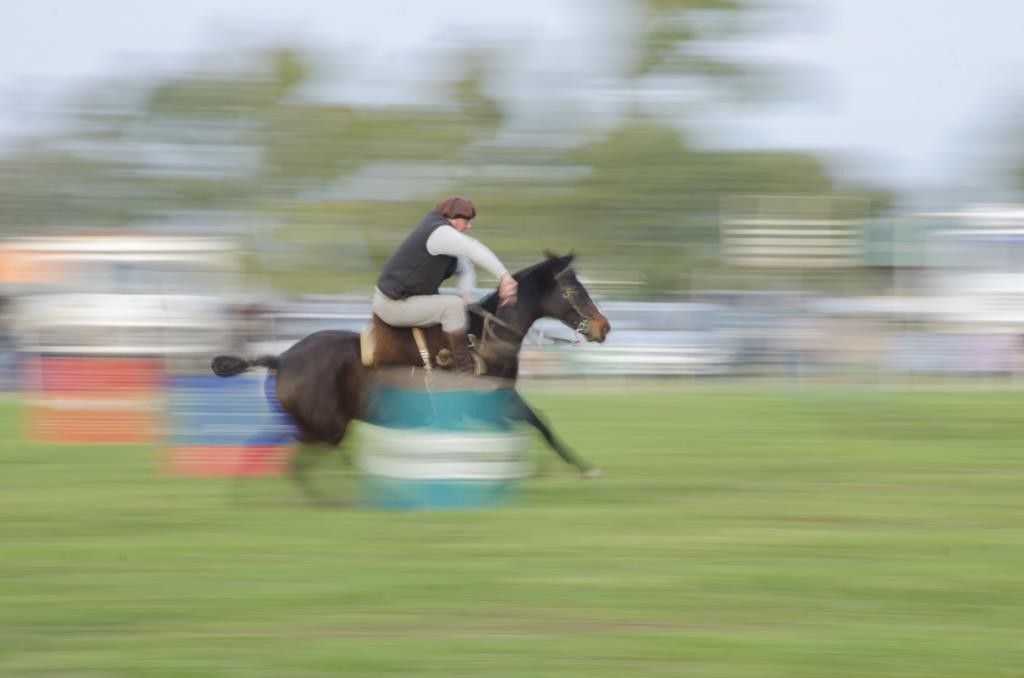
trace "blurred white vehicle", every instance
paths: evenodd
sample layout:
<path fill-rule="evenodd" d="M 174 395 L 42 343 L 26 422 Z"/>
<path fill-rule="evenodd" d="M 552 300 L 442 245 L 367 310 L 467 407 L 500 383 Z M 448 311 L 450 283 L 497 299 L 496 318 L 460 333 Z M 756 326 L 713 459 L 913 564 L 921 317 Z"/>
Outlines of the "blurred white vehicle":
<path fill-rule="evenodd" d="M 21 349 L 41 353 L 146 355 L 201 354 L 221 349 L 232 343 L 234 328 L 231 294 L 240 272 L 237 244 L 227 239 L 136 235 L 35 238 L 9 241 L 3 246 L 4 284 L 12 300 L 7 319 Z"/>
<path fill-rule="evenodd" d="M 247 345 L 245 352 L 252 355 L 279 354 L 307 335 L 320 330 L 343 330 L 360 332 L 368 322 L 372 313 L 369 295 L 364 298 L 349 296 L 308 296 L 266 304 L 261 307 L 259 322 L 261 336 Z"/>
<path fill-rule="evenodd" d="M 574 338 L 573 331 L 556 321 L 545 319 L 536 323 L 522 353 L 523 373 L 537 375 L 630 375 L 645 376 L 724 375 L 732 373 L 736 359 L 735 342 L 719 328 L 723 308 L 715 304 L 672 302 L 606 302 L 598 304 L 612 326 L 606 342 L 599 344 L 582 342 L 575 346 L 570 343 Z"/>
<path fill-rule="evenodd" d="M 525 339 L 520 356 L 520 373 L 524 376 L 620 375 L 724 375 L 733 372 L 736 357 L 735 342 L 717 327 L 722 307 L 714 304 L 634 302 L 610 302 L 598 304 L 611 322 L 612 330 L 604 344 L 580 343 L 573 346 L 574 332 L 556 320 L 542 319 L 536 322 Z M 368 296 L 364 298 L 352 296 L 319 296 L 287 300 L 263 306 L 260 324 L 264 336 L 248 345 L 246 354 L 278 354 L 312 332 L 324 329 L 360 331 L 372 314 Z M 489 291 L 478 290 L 477 299 Z"/>

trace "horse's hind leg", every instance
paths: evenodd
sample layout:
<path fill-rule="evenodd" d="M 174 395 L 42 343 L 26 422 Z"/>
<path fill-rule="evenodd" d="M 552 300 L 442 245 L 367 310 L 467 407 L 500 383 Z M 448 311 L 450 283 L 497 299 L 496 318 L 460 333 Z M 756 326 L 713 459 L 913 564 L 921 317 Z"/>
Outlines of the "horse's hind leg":
<path fill-rule="evenodd" d="M 347 420 L 338 423 L 331 437 L 327 441 L 300 437 L 301 444 L 291 460 L 291 477 L 307 496 L 313 501 L 319 503 L 337 503 L 328 501 L 318 489 L 313 481 L 312 472 L 327 457 L 329 452 L 337 447 L 343 439 L 349 423 Z"/>
<path fill-rule="evenodd" d="M 318 503 L 324 503 L 324 498 L 311 479 L 311 471 L 325 456 L 329 448 L 320 442 L 311 444 L 301 444 L 291 458 L 290 467 L 290 477 L 295 482 L 308 498 Z"/>
<path fill-rule="evenodd" d="M 265 467 L 268 456 L 275 453 L 280 448 L 291 444 L 295 439 L 298 432 L 295 422 L 279 404 L 273 394 L 274 380 L 273 375 L 269 375 L 264 384 L 266 397 L 271 413 L 270 419 L 258 433 L 245 441 L 234 474 L 234 480 L 231 494 L 237 498 L 242 484 L 241 479 L 248 476 L 254 471 Z"/>

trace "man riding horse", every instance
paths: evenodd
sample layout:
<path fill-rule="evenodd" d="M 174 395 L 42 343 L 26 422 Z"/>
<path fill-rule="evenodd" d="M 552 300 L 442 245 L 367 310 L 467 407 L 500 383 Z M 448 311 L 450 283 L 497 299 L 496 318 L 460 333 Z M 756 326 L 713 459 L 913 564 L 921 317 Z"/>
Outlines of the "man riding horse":
<path fill-rule="evenodd" d="M 386 262 L 378 279 L 373 298 L 372 310 L 383 321 L 394 327 L 422 327 L 440 324 L 452 354 L 453 370 L 462 373 L 472 373 L 473 365 L 467 340 L 468 314 L 465 305 L 471 302 L 470 292 L 475 282 L 474 263 L 489 271 L 499 282 L 498 290 L 501 305 L 515 304 L 518 284 L 496 255 L 480 241 L 467 235 L 476 214 L 473 202 L 455 195 L 442 201 L 424 216 Z M 456 274 L 458 296 L 438 293 L 441 282 Z"/>
<path fill-rule="evenodd" d="M 370 390 L 382 367 L 423 365 L 429 370 L 430 356 L 438 356 L 448 343 L 456 371 L 482 374 L 507 384 L 503 415 L 513 421 L 521 421 L 536 428 L 555 452 L 587 478 L 597 477 L 601 471 L 567 447 L 516 391 L 520 349 L 532 324 L 542 318 L 556 319 L 589 341 L 604 342 L 611 325 L 601 312 L 572 268 L 574 254 L 556 255 L 548 252 L 543 260 L 512 275 L 488 248 L 466 234 L 476 213 L 471 201 L 458 197 L 446 198 L 424 217 L 386 263 L 378 280 L 373 302 L 374 318 L 364 335 L 344 330 L 321 330 L 308 335 L 282 353 L 249 358 L 231 355 L 217 355 L 210 364 L 215 375 L 229 377 L 259 366 L 273 373 L 272 391 L 268 396 L 294 426 L 297 440 L 334 447 L 342 443 L 351 422 L 366 418 Z M 499 280 L 498 290 L 473 304 L 474 315 L 470 319 L 466 306 L 473 281 L 472 261 L 482 266 Z M 307 454 L 297 454 L 293 461 L 296 478 L 302 478 L 313 462 L 312 445 L 306 445 Z M 458 272 L 460 296 L 439 294 L 440 283 Z M 470 331 L 477 339 L 474 366 L 467 344 Z M 422 336 L 414 339 L 405 328 L 425 327 Z"/>

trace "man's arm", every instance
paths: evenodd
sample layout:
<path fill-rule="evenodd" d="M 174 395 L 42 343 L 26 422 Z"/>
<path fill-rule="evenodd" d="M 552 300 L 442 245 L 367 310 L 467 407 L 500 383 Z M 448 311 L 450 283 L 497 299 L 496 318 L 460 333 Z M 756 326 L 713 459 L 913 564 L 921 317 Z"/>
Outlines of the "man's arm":
<path fill-rule="evenodd" d="M 427 251 L 433 255 L 447 255 L 457 257 L 464 257 L 487 270 L 498 280 L 508 273 L 507 269 L 493 252 L 479 241 L 458 231 L 453 226 L 439 226 L 429 237 L 426 244 Z"/>

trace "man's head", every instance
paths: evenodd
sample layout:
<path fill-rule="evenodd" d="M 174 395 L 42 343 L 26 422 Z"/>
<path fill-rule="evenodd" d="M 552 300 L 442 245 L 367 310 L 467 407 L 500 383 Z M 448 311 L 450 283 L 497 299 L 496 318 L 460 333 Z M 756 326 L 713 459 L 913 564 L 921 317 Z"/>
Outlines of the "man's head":
<path fill-rule="evenodd" d="M 436 205 L 435 210 L 437 213 L 449 220 L 454 227 L 461 232 L 468 230 L 471 226 L 471 221 L 476 215 L 475 207 L 471 201 L 465 198 L 457 196 L 453 196 L 441 201 Z"/>

